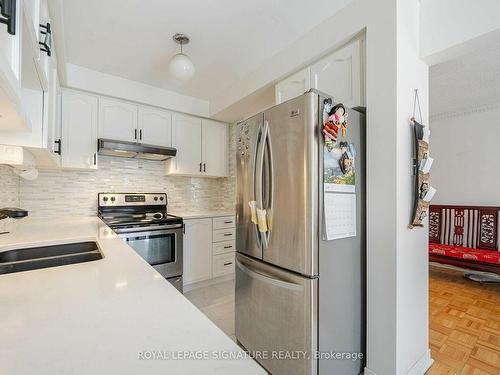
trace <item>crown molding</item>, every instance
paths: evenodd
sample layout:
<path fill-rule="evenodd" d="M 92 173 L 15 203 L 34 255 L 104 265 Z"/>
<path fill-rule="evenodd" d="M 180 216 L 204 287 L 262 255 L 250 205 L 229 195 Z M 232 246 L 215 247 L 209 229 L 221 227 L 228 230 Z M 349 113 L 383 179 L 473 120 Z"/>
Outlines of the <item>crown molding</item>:
<path fill-rule="evenodd" d="M 452 118 L 456 118 L 474 114 L 500 110 L 500 102 L 498 103 L 488 105 L 473 107 L 459 111 L 453 111 L 434 114 L 429 117 L 430 122 L 443 120 Z"/>

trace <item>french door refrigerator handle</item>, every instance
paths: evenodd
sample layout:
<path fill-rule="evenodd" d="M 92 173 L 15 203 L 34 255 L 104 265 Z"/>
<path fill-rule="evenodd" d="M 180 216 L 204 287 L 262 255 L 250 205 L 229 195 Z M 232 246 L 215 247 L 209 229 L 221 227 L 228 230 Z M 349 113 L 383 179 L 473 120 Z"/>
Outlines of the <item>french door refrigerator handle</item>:
<path fill-rule="evenodd" d="M 261 209 L 262 205 L 262 174 L 264 145 L 265 133 L 264 135 L 265 129 L 262 124 L 261 124 L 257 133 L 257 139 L 254 156 L 255 155 L 253 175 L 253 185 L 252 198 L 256 203 L 257 208 Z M 258 224 L 254 224 L 254 230 L 257 240 L 259 247 L 263 246 L 262 245 L 262 237 L 260 232 L 258 229 Z"/>
<path fill-rule="evenodd" d="M 272 146 L 270 133 L 269 128 L 269 122 L 265 120 L 265 126 L 266 130 L 264 142 L 266 143 L 264 147 L 267 152 L 267 163 L 266 165 L 269 169 L 268 177 L 269 175 L 269 180 L 266 187 L 267 191 L 266 192 L 268 199 L 268 206 L 262 208 L 267 210 L 266 216 L 268 223 L 268 231 L 265 233 L 263 233 L 264 243 L 264 247 L 267 249 L 270 243 L 271 238 L 272 216 L 274 203 L 274 172 Z M 265 157 L 263 161 L 264 164 Z"/>
<path fill-rule="evenodd" d="M 238 268 L 249 276 L 253 278 L 264 282 L 270 284 L 272 284 L 279 287 L 297 291 L 303 291 L 304 287 L 302 285 L 283 280 L 276 275 L 272 275 L 261 271 L 261 270 L 257 271 L 249 268 L 251 266 L 243 264 L 240 260 L 236 260 L 236 264 Z"/>
<path fill-rule="evenodd" d="M 266 142 L 268 130 L 268 123 L 269 122 L 265 121 L 262 128 L 258 142 L 257 152 L 256 157 L 256 175 L 255 173 L 256 200 L 257 208 L 261 210 L 265 209 L 263 199 L 263 184 L 264 162 L 264 157 L 266 146 Z M 265 233 L 258 231 L 258 235 L 260 238 L 260 242 L 264 244 L 264 247 L 266 247 L 266 238 Z"/>

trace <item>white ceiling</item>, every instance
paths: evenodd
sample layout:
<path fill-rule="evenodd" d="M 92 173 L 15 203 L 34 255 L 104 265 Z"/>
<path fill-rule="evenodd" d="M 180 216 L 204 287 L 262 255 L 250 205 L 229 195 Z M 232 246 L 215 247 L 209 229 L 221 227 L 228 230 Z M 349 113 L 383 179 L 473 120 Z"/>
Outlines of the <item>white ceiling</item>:
<path fill-rule="evenodd" d="M 70 63 L 204 99 L 215 96 L 257 68 L 267 59 L 295 41 L 302 35 L 346 5 L 353 0 L 254 0 L 248 1 L 218 0 L 66 0 L 62 1 L 66 60 Z M 186 33 L 191 39 L 191 43 L 186 46 L 184 51 L 191 57 L 197 70 L 195 77 L 189 82 L 179 81 L 169 75 L 168 61 L 178 48 L 171 38 L 177 32 Z"/>
<path fill-rule="evenodd" d="M 500 40 L 495 44 L 490 44 L 465 55 L 430 68 L 430 116 L 436 116 L 466 111 L 476 108 L 500 104 Z"/>

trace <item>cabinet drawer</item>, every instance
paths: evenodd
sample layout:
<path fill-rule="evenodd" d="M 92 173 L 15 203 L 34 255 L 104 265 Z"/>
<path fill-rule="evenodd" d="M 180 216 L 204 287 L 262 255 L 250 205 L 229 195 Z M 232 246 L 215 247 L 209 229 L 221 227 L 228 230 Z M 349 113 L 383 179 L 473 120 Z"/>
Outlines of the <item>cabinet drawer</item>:
<path fill-rule="evenodd" d="M 225 217 L 219 217 L 213 218 L 213 226 L 214 230 L 221 229 L 234 228 L 235 226 L 235 217 L 233 216 L 229 216 Z"/>
<path fill-rule="evenodd" d="M 223 254 L 225 253 L 234 252 L 235 250 L 235 241 L 227 241 L 223 242 L 213 243 L 213 255 Z"/>
<path fill-rule="evenodd" d="M 234 273 L 235 267 L 235 253 L 230 253 L 226 254 L 217 255 L 213 257 L 213 263 L 212 276 L 217 277 L 229 274 Z"/>
<path fill-rule="evenodd" d="M 224 229 L 214 230 L 213 233 L 213 242 L 217 242 L 234 240 L 235 238 L 235 228 L 231 228 L 229 229 Z"/>

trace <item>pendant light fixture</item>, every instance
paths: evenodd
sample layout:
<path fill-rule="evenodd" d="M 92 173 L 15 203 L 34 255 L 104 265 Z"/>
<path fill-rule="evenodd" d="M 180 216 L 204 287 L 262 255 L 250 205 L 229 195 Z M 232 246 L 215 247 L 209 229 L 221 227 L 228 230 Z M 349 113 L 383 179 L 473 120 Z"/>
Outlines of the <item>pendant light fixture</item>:
<path fill-rule="evenodd" d="M 186 35 L 178 33 L 173 36 L 173 40 L 180 45 L 180 53 L 175 54 L 170 61 L 169 68 L 172 75 L 179 79 L 184 80 L 188 80 L 192 78 L 195 72 L 195 68 L 191 60 L 187 55 L 183 53 L 183 45 L 189 43 L 190 39 Z"/>

